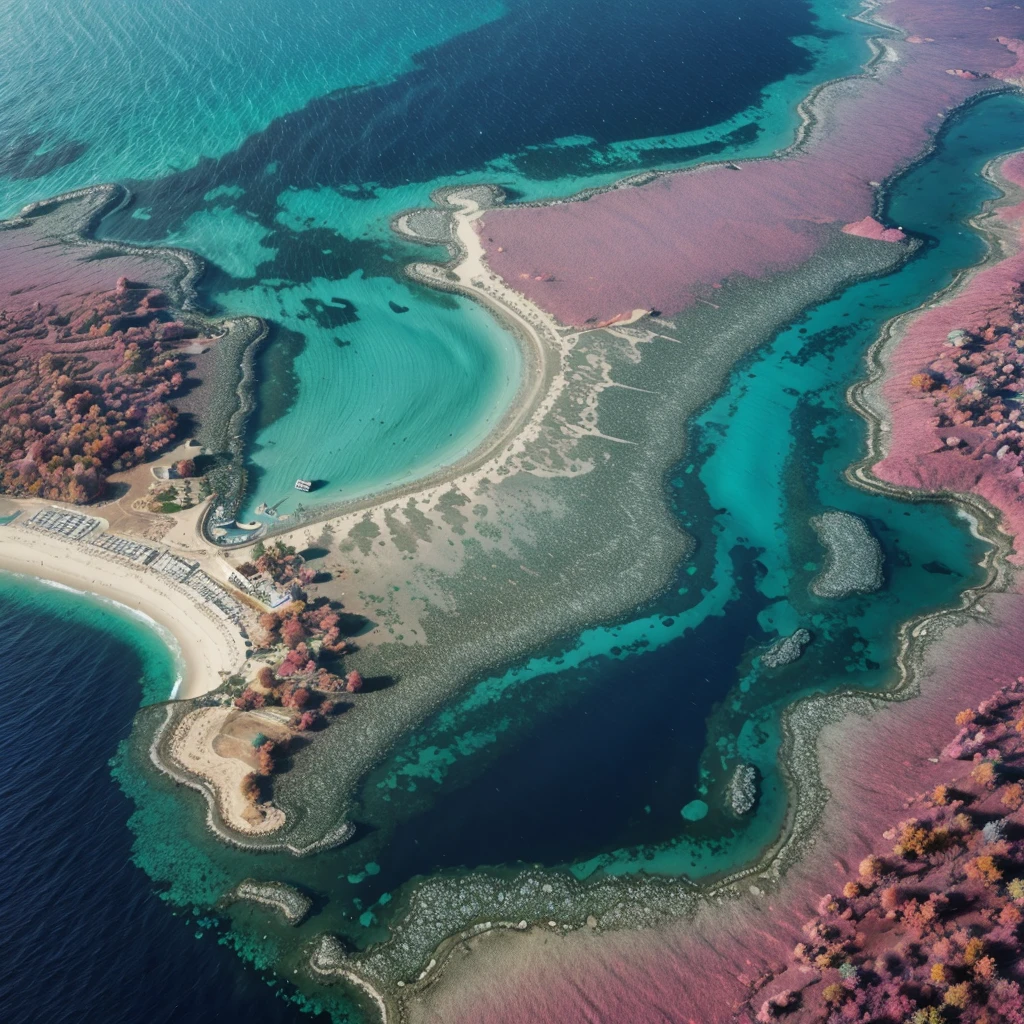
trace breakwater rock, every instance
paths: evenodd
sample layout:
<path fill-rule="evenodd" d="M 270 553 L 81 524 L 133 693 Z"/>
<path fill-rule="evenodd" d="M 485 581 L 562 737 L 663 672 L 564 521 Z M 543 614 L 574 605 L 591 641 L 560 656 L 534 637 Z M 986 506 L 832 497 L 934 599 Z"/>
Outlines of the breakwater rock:
<path fill-rule="evenodd" d="M 252 879 L 244 879 L 220 901 L 225 905 L 240 901 L 244 901 L 268 907 L 278 912 L 290 925 L 297 926 L 307 917 L 313 902 L 305 895 L 296 889 L 282 882 L 262 882 Z"/>
<path fill-rule="evenodd" d="M 728 785 L 727 794 L 728 804 L 733 813 L 739 816 L 747 814 L 754 806 L 757 800 L 758 792 L 758 781 L 757 770 L 754 766 L 747 764 L 740 764 L 735 768 Z"/>
<path fill-rule="evenodd" d="M 768 668 L 776 668 L 796 661 L 802 654 L 805 647 L 811 642 L 812 636 L 808 630 L 801 628 L 789 636 L 783 637 L 773 643 L 761 656 L 761 665 Z"/>
<path fill-rule="evenodd" d="M 309 964 L 312 972 L 326 981 L 334 981 L 333 976 L 342 971 L 348 961 L 346 950 L 341 941 L 335 936 L 325 932 L 318 937 L 311 951 Z"/>
<path fill-rule="evenodd" d="M 810 522 L 827 554 L 825 569 L 811 581 L 810 590 L 815 596 L 827 598 L 842 598 L 855 593 L 870 593 L 879 589 L 883 582 L 883 553 L 880 545 L 862 519 L 846 512 L 830 511 L 811 518 Z"/>

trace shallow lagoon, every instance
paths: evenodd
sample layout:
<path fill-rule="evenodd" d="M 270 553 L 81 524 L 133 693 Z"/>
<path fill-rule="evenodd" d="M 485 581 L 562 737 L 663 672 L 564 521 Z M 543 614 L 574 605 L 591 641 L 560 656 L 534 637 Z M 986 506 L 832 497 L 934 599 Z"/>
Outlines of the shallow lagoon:
<path fill-rule="evenodd" d="M 466 33 L 456 18 L 452 37 L 419 55 L 411 72 L 401 64 L 378 70 L 365 90 L 343 91 L 290 111 L 231 151 L 193 170 L 132 182 L 136 206 L 107 219 L 103 231 L 111 237 L 192 247 L 215 264 L 203 287 L 204 299 L 230 313 L 260 313 L 278 326 L 258 365 L 260 417 L 249 426 L 249 492 L 239 517 L 251 521 L 264 503 L 292 518 L 300 502 L 292 487 L 298 477 L 318 481 L 302 507 L 335 504 L 415 479 L 453 462 L 481 442 L 516 394 L 521 368 L 512 338 L 487 315 L 458 299 L 432 298 L 403 278 L 402 266 L 425 252 L 391 236 L 387 224 L 401 209 L 428 203 L 431 190 L 466 175 L 500 183 L 517 199 L 566 195 L 651 166 L 681 166 L 709 157 L 769 153 L 792 139 L 796 103 L 819 80 L 853 72 L 866 57 L 865 26 L 845 20 L 846 4 L 796 4 L 764 23 L 761 9 L 733 0 L 696 25 L 678 5 L 648 0 L 643 10 L 610 7 L 600 18 L 584 18 L 574 5 L 519 0 L 496 21 L 488 10 L 479 12 L 481 31 Z M 314 321 L 307 302 L 331 311 L 333 295 L 355 305 L 357 319 L 340 331 Z M 501 83 L 501 96 L 482 102 L 478 68 L 485 52 Z M 715 81 L 696 74 L 720 38 L 730 61 Z M 625 88 L 619 75 L 608 80 L 609 54 L 615 66 L 636 56 L 638 69 Z M 364 121 L 373 122 L 373 139 L 356 130 Z M 663 104 L 666 90 L 681 99 L 673 108 Z M 551 67 L 571 70 L 552 82 Z M 387 299 L 411 310 L 395 315 Z M 331 442 L 311 443 L 327 431 Z"/>
<path fill-rule="evenodd" d="M 1014 96 L 987 100 L 958 120 L 936 154 L 900 182 L 889 204 L 888 218 L 926 239 L 925 251 L 892 276 L 852 286 L 834 301 L 814 309 L 735 373 L 728 391 L 696 420 L 691 460 L 671 480 L 671 497 L 683 523 L 700 544 L 694 564 L 681 567 L 676 594 L 660 601 L 656 612 L 617 627 L 590 630 L 568 651 L 534 661 L 483 683 L 409 742 L 373 780 L 381 795 L 366 797 L 412 807 L 427 805 L 441 783 L 441 821 L 436 807 L 407 824 L 408 832 L 450 834 L 457 815 L 477 815 L 480 827 L 459 827 L 477 838 L 479 864 L 507 860 L 497 852 L 511 846 L 522 861 L 567 862 L 588 843 L 607 852 L 573 864 L 581 878 L 601 869 L 715 875 L 747 859 L 777 828 L 781 806 L 773 784 L 777 708 L 810 689 L 884 686 L 891 680 L 895 635 L 901 621 L 953 602 L 964 587 L 980 580 L 981 545 L 948 506 L 899 502 L 850 487 L 843 474 L 863 453 L 864 424 L 845 403 L 846 387 L 864 372 L 863 357 L 885 320 L 921 302 L 982 256 L 985 244 L 961 222 L 996 192 L 976 176 L 988 158 L 1024 145 L 1024 103 Z M 825 603 L 806 591 L 823 558 L 807 519 L 825 508 L 839 508 L 865 517 L 886 552 L 886 587 L 877 594 Z M 769 782 L 755 825 L 734 837 L 735 848 L 702 846 L 699 834 L 719 831 L 726 819 L 713 813 L 696 828 L 697 842 L 673 841 L 685 803 L 705 794 L 717 760 L 738 753 L 757 764 Z M 816 640 L 797 664 L 770 673 L 750 665 L 758 645 L 804 625 Z M 697 775 L 696 757 L 709 713 L 714 753 Z M 498 757 L 466 792 L 453 792 L 473 773 L 466 760 L 482 760 Z M 560 713 L 538 726 L 531 706 L 563 701 Z M 502 832 L 502 821 L 530 822 L 526 837 Z M 645 836 L 655 836 L 668 845 L 652 851 Z M 622 841 L 647 847 L 611 852 Z M 624 774 L 622 765 L 651 767 Z"/>

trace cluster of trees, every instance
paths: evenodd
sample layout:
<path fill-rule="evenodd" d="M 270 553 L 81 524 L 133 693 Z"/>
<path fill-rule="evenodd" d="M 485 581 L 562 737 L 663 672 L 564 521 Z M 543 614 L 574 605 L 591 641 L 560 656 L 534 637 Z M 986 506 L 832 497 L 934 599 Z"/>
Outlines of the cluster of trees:
<path fill-rule="evenodd" d="M 938 412 L 936 426 L 940 429 L 966 428 L 955 435 L 949 447 L 962 449 L 977 456 L 998 454 L 1001 459 L 1012 457 L 1016 465 L 1024 451 L 1024 411 L 1019 403 L 1024 397 L 1024 342 L 1020 330 L 1024 317 L 1024 303 L 1018 303 L 1002 311 L 1001 315 L 971 330 L 963 329 L 951 332 L 941 354 L 926 369 L 909 377 L 910 388 L 933 402 Z"/>
<path fill-rule="evenodd" d="M 241 794 L 252 803 L 260 803 L 264 797 L 264 785 L 277 768 L 277 759 L 287 752 L 287 740 L 272 740 L 258 733 L 253 742 L 256 765 L 255 770 L 246 774 L 241 781 Z"/>
<path fill-rule="evenodd" d="M 794 952 L 794 960 L 821 983 L 779 990 L 762 1001 L 755 1018 L 762 1024 L 777 1020 L 838 1022 L 867 1021 L 884 1024 L 1024 1024 L 1024 950 L 1020 941 L 1024 911 L 1024 845 L 1018 813 L 1024 803 L 1024 786 L 1015 778 L 1024 755 L 1024 688 L 1020 680 L 986 702 L 957 716 L 958 733 L 943 755 L 970 763 L 954 780 L 917 799 L 916 814 L 883 834 L 891 845 L 886 851 L 866 857 L 838 895 L 824 895 Z"/>
<path fill-rule="evenodd" d="M 243 777 L 240 788 L 243 797 L 253 804 L 262 802 L 263 798 L 262 786 L 260 778 L 256 772 L 249 772 Z"/>
<path fill-rule="evenodd" d="M 282 609 L 262 614 L 250 635 L 258 651 L 265 652 L 268 662 L 259 669 L 254 680 L 234 700 L 235 706 L 244 712 L 271 705 L 293 710 L 290 726 L 298 732 L 319 728 L 340 706 L 333 695 L 340 692 L 353 693 L 363 690 L 364 680 L 357 670 L 338 675 L 321 662 L 325 657 L 332 666 L 338 657 L 351 651 L 352 645 L 343 634 L 339 607 L 325 598 L 313 603 L 295 599 Z M 293 549 L 278 542 L 268 549 L 260 544 L 254 547 L 254 560 L 239 567 L 241 572 L 250 577 L 262 572 L 268 572 L 280 586 L 290 581 L 296 589 L 300 583 L 309 582 L 313 575 Z"/>
<path fill-rule="evenodd" d="M 178 322 L 165 323 L 167 299 L 162 292 L 136 288 L 122 278 L 112 292 L 97 294 L 69 309 L 36 306 L 0 312 L 0 487 L 6 493 L 85 503 L 101 495 L 109 473 L 129 468 L 170 444 L 177 428 L 177 414 L 168 401 L 184 384 L 184 369 L 172 343 L 194 333 Z"/>
<path fill-rule="evenodd" d="M 261 540 L 253 547 L 253 560 L 241 564 L 238 570 L 243 576 L 251 577 L 265 572 L 279 587 L 286 588 L 295 585 L 304 587 L 311 583 L 316 574 L 311 570 L 304 567 L 304 559 L 291 547 L 278 540 L 268 548 Z"/>
<path fill-rule="evenodd" d="M 253 641 L 260 648 L 270 648 L 280 645 L 293 650 L 306 641 L 315 640 L 320 651 L 336 655 L 347 653 L 351 648 L 349 641 L 342 635 L 340 615 L 327 599 L 323 599 L 312 605 L 300 600 L 293 601 L 280 610 L 261 614 L 258 623 L 258 631 L 254 631 Z"/>

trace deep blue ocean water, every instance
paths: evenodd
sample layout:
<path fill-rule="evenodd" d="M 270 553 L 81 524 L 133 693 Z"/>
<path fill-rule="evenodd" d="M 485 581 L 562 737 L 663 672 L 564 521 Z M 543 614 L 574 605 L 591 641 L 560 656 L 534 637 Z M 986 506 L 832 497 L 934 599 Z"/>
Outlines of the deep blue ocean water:
<path fill-rule="evenodd" d="M 219 942 L 213 916 L 171 908 L 158 896 L 149 877 L 132 862 L 132 833 L 124 826 L 133 808 L 112 777 L 108 762 L 116 756 L 141 700 L 161 700 L 170 692 L 177 668 L 158 634 L 95 600 L 0 574 L 0 664 L 0 692 L 5 722 L 0 790 L 3 879 L 0 912 L 0 1018 L 7 1024 L 102 1022 L 118 1024 L 259 1019 L 282 1024 L 299 1016 L 293 1004 L 269 998 L 266 985 L 254 971 L 241 969 L 234 951 Z"/>

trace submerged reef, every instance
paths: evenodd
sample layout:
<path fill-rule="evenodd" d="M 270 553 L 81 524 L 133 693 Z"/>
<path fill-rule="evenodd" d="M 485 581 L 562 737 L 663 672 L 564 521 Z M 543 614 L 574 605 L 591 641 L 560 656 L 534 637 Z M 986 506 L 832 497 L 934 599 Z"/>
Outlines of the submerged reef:
<path fill-rule="evenodd" d="M 761 656 L 761 664 L 768 668 L 776 668 L 793 662 L 799 659 L 805 648 L 812 641 L 812 635 L 807 629 L 801 628 L 789 636 L 781 638 L 773 643 Z"/>
<path fill-rule="evenodd" d="M 692 549 L 657 485 L 686 448 L 679 426 L 716 393 L 738 359 L 808 307 L 851 281 L 891 270 L 914 252 L 913 242 L 873 231 L 843 231 L 871 211 L 874 175 L 902 167 L 929 146 L 937 109 L 1003 86 L 996 80 L 944 76 L 938 92 L 929 75 L 955 45 L 1004 72 L 1014 58 L 1010 47 L 990 42 L 994 14 L 980 12 L 964 43 L 954 4 L 930 7 L 940 60 L 908 57 L 903 78 L 879 60 L 868 83 L 890 87 L 866 115 L 874 141 L 909 79 L 912 117 L 928 105 L 928 120 L 896 138 L 881 164 L 850 159 L 850 201 L 840 209 L 809 208 L 806 218 L 793 216 L 802 182 L 786 191 L 780 245 L 765 249 L 758 233 L 726 218 L 692 244 L 706 253 L 748 250 L 767 260 L 753 268 L 736 263 L 686 277 L 674 252 L 660 264 L 680 296 L 658 304 L 619 282 L 613 265 L 593 275 L 610 282 L 607 308 L 582 304 L 574 320 L 572 288 L 547 268 L 512 279 L 476 251 L 498 241 L 491 224 L 537 211 L 493 209 L 495 191 L 454 189 L 437 198 L 438 214 L 404 216 L 406 232 L 449 242 L 456 256 L 448 267 L 415 266 L 416 279 L 474 296 L 514 324 L 533 360 L 524 386 L 523 419 L 486 457 L 378 503 L 367 500 L 315 530 L 304 523 L 294 540 L 340 549 L 348 564 L 347 585 L 372 614 L 374 627 L 354 662 L 366 677 L 387 675 L 396 685 L 367 693 L 308 749 L 302 772 L 284 774 L 274 796 L 290 813 L 283 847 L 308 850 L 353 810 L 357 783 L 388 748 L 474 676 L 520 657 L 566 630 L 620 616 L 668 587 L 672 567 Z M 355 982 L 410 1020 L 583 1020 L 597 999 L 606 1020 L 726 1019 L 768 958 L 782 959 L 775 895 L 814 849 L 814 868 L 857 847 L 864 835 L 844 818 L 823 823 L 827 792 L 840 792 L 835 774 L 822 783 L 817 743 L 821 728 L 841 719 L 846 733 L 850 708 L 875 713 L 885 699 L 824 699 L 801 703 L 784 716 L 782 760 L 793 803 L 782 834 L 752 867 L 699 890 L 684 879 L 639 874 L 588 881 L 529 867 L 512 875 L 433 876 L 403 892 L 402 917 L 385 940 L 357 954 L 309 921 L 302 930 L 310 979 Z M 762 203 L 782 179 L 741 184 L 750 167 L 694 172 L 724 182 L 710 216 L 737 197 Z M 731 759 L 734 801 L 719 777 L 714 788 L 739 815 L 757 803 L 756 776 Z M 876 780 L 879 762 L 854 749 L 842 763 L 842 775 L 888 788 L 898 771 Z M 859 86 L 854 80 L 821 92 L 808 125 L 827 122 Z M 619 247 L 596 235 L 584 241 L 588 250 L 641 265 L 628 240 Z M 506 955 L 486 987 L 468 980 L 486 948 Z M 559 322 L 541 309 L 561 287 L 571 314 Z M 681 217 L 710 207 L 697 194 L 679 202 Z M 648 197 L 675 189 L 660 178 L 645 189 L 620 189 Z M 370 818 L 381 795 L 368 788 L 360 810 Z M 634 232 L 634 221 L 623 211 L 609 233 Z M 740 925 L 718 947 L 713 938 L 723 924 Z M 841 160 L 842 131 L 826 132 Z M 716 981 L 694 993 L 694 974 Z M 1023 17 L 1003 11 L 1010 32 Z M 521 984 L 536 971 L 545 984 Z"/>
<path fill-rule="evenodd" d="M 280 881 L 260 881 L 250 878 L 242 881 L 221 899 L 221 905 L 226 906 L 239 901 L 267 907 L 280 914 L 289 925 L 298 926 L 308 915 L 313 905 L 312 900 L 302 892 Z"/>
<path fill-rule="evenodd" d="M 883 580 L 883 553 L 880 545 L 861 518 L 844 512 L 828 511 L 809 520 L 827 554 L 826 568 L 810 582 L 810 591 L 818 597 L 840 599 L 855 593 L 869 593 L 881 588 Z"/>
<path fill-rule="evenodd" d="M 568 912 L 536 927 L 520 929 L 514 917 L 464 926 L 428 960 L 420 956 L 420 976 L 405 971 L 401 1004 L 408 1020 L 492 1021 L 585 1020 L 596 1001 L 603 1021 L 651 1021 L 663 1019 L 729 1020 L 742 1009 L 749 985 L 759 975 L 779 973 L 798 936 L 797 932 L 840 867 L 858 863 L 899 814 L 908 795 L 931 776 L 942 724 L 937 708 L 950 717 L 949 702 L 974 700 L 1019 652 L 1020 604 L 1015 593 L 998 602 L 994 574 L 982 605 L 971 593 L 960 609 L 905 625 L 900 634 L 901 688 L 882 699 L 835 695 L 803 701 L 785 715 L 787 743 L 781 758 L 792 789 L 792 820 L 784 837 L 757 865 L 707 892 L 690 894 L 689 906 L 669 882 L 631 879 L 618 887 L 617 913 L 606 916 L 605 895 L 614 887 L 605 880 L 591 886 L 584 899 L 598 928 L 590 928 L 573 902 L 573 888 L 550 883 L 553 910 L 562 902 Z M 427 882 L 416 895 L 430 898 L 428 905 L 413 904 L 403 924 L 402 943 L 421 938 L 424 930 L 443 931 L 445 901 L 465 900 L 466 921 L 478 920 L 487 895 L 508 909 L 509 893 L 476 876 L 460 889 Z M 395 978 L 392 965 L 402 957 L 392 942 L 348 963 L 378 979 Z M 858 579 L 881 583 L 879 546 L 858 519 L 858 550 L 869 553 Z M 859 408 L 873 416 L 873 439 L 887 438 L 887 416 L 855 395 Z M 994 532 L 992 516 L 981 510 L 977 529 L 994 542 L 997 560 L 1008 552 Z M 614 928 L 641 924 L 639 907 L 650 911 L 651 932 L 611 933 Z M 920 684 L 927 696 L 894 709 L 886 702 L 915 694 Z M 911 372 L 887 377 L 906 393 Z M 1009 590 L 1012 580 L 1001 565 L 997 586 Z M 900 459 L 913 459 L 916 449 L 896 444 Z M 874 487 L 880 483 L 864 468 L 860 478 Z M 1005 265 L 991 275 L 1006 284 Z M 999 628 L 1005 616 L 1013 628 L 1004 635 Z M 919 388 L 906 401 L 923 402 Z M 943 345 L 954 323 L 939 335 Z M 475 989 L 487 969 L 487 985 Z M 854 710 L 865 718 L 850 721 Z"/>
<path fill-rule="evenodd" d="M 753 765 L 741 764 L 736 767 L 728 783 L 728 805 L 735 815 L 741 816 L 750 812 L 756 804 L 758 792 L 758 775 L 757 770 Z"/>

